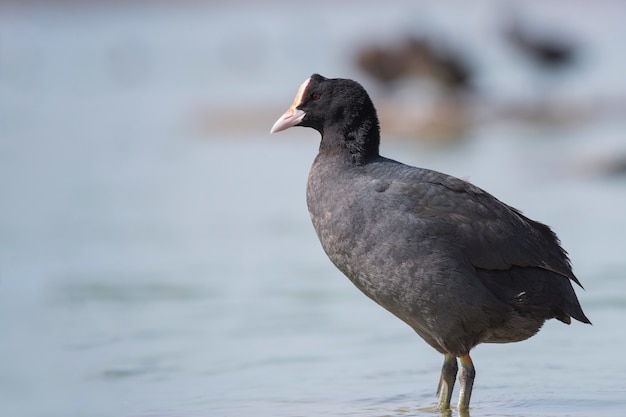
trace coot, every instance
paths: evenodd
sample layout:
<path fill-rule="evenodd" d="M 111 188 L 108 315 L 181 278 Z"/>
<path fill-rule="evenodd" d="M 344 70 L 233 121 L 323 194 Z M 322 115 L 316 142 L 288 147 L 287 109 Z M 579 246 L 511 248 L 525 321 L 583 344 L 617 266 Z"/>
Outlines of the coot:
<path fill-rule="evenodd" d="M 412 327 L 425 341 L 445 356 L 438 391 L 440 410 L 449 409 L 452 392 L 458 370 L 457 357 L 461 364 L 459 409 L 468 409 L 475 373 L 470 354 L 471 349 L 481 343 L 502 343 L 522 341 L 536 334 L 546 320 L 553 318 L 569 324 L 573 318 L 584 323 L 591 323 L 582 310 L 571 283 L 581 284 L 572 272 L 570 262 L 558 239 L 548 226 L 525 217 L 522 213 L 468 182 L 436 171 L 409 166 L 381 156 L 379 152 L 380 130 L 376 111 L 368 94 L 357 82 L 346 79 L 329 79 L 315 73 L 301 85 L 291 107 L 274 124 L 270 133 L 279 132 L 293 126 L 311 127 L 321 133 L 321 143 L 309 175 L 307 186 L 307 204 L 315 230 L 328 257 L 362 292 Z"/>

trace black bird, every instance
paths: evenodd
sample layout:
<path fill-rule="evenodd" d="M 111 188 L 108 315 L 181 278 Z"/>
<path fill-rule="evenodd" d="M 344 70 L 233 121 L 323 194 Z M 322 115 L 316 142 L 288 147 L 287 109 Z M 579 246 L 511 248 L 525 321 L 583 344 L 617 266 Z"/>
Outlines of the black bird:
<path fill-rule="evenodd" d="M 572 318 L 585 323 L 591 323 L 583 312 L 570 281 L 580 284 L 558 239 L 548 226 L 530 219 L 469 182 L 431 170 L 413 167 L 379 156 L 380 131 L 376 110 L 366 91 L 357 82 L 346 79 L 330 79 L 314 74 L 301 85 L 292 105 L 271 129 L 271 134 L 295 126 L 311 127 L 321 133 L 321 143 L 309 175 L 307 186 L 307 204 L 314 227 L 328 257 L 362 292 L 412 327 L 425 341 L 445 357 L 438 389 L 440 410 L 448 410 L 458 369 L 457 357 L 461 363 L 459 409 L 468 409 L 475 373 L 470 354 L 471 349 L 481 343 L 504 343 L 524 340 L 536 334 L 546 320 L 553 318 L 569 324 Z"/>

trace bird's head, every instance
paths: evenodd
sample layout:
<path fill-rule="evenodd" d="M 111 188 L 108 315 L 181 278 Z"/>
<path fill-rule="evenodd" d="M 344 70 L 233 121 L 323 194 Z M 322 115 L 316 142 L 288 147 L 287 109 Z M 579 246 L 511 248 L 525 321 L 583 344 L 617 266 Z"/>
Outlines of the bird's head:
<path fill-rule="evenodd" d="M 271 133 L 279 132 L 294 126 L 310 127 L 318 131 L 322 136 L 321 149 L 328 148 L 342 148 L 354 156 L 356 161 L 361 161 L 365 158 L 378 155 L 379 139 L 380 134 L 378 118 L 373 103 L 364 88 L 358 83 L 352 80 L 336 78 L 332 79 L 326 78 L 318 74 L 314 74 L 302 83 L 291 106 L 275 123 L 271 129 Z"/>

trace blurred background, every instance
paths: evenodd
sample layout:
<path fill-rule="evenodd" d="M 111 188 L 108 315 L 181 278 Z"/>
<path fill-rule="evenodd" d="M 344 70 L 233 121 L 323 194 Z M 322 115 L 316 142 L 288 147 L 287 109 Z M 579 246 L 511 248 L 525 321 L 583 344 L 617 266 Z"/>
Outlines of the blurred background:
<path fill-rule="evenodd" d="M 307 173 L 320 140 L 315 131 L 297 128 L 269 137 L 269 128 L 291 103 L 299 84 L 313 73 L 359 80 L 371 94 L 381 117 L 384 156 L 466 178 L 535 219 L 551 225 L 561 239 L 586 290 L 576 289 L 582 304 L 594 325 L 547 323 L 536 337 L 519 344 L 478 346 L 473 355 L 478 374 L 473 395 L 472 416 L 622 416 L 626 410 L 625 318 L 626 308 L 626 104 L 625 3 L 621 1 L 330 1 L 47 1 L 0 1 L 0 416 L 245 416 L 346 415 L 369 416 L 431 415 L 442 358 L 399 321 L 359 293 L 327 260 L 310 225 L 304 197 Z"/>

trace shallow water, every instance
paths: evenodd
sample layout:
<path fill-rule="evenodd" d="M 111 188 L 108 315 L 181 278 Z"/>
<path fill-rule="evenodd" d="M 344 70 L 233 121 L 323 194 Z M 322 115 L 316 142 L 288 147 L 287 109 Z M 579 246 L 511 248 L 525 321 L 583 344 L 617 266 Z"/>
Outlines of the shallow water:
<path fill-rule="evenodd" d="M 204 102 L 214 106 L 213 79 L 176 78 L 183 65 L 164 61 L 192 39 L 212 36 L 214 29 L 200 23 L 220 15 L 177 12 L 151 15 L 81 12 L 48 16 L 38 11 L 22 11 L 4 18 L 4 33 L 20 37 L 0 37 L 0 45 L 33 47 L 39 60 L 30 73 L 0 72 L 0 257 L 0 416 L 31 416 L 435 416 L 435 391 L 442 359 L 406 326 L 362 295 L 326 259 L 310 223 L 304 199 L 305 180 L 319 140 L 314 132 L 294 129 L 270 138 L 267 132 L 279 113 L 235 133 L 213 129 L 201 137 L 188 124 L 187 115 Z M 626 366 L 621 358 L 626 344 L 626 273 L 625 242 L 626 178 L 591 175 L 574 167 L 591 149 L 622 150 L 624 121 L 604 119 L 592 123 L 550 130 L 504 125 L 485 126 L 469 133 L 467 141 L 444 149 L 407 141 L 384 141 L 384 155 L 467 178 L 536 219 L 551 225 L 562 241 L 586 290 L 576 290 L 593 326 L 548 322 L 537 336 L 523 343 L 478 346 L 472 354 L 477 370 L 471 416 L 623 416 L 626 409 Z M 155 64 L 145 84 L 124 88 L 100 70 L 108 46 L 116 46 L 122 32 L 147 41 Z M 281 88 L 281 100 L 272 100 L 279 110 L 288 105 L 300 79 L 287 69 L 277 81 L 267 66 L 260 74 Z M 242 98 L 247 88 L 227 83 Z M 26 65 L 18 53 L 11 62 Z M 113 21 L 121 31 L 105 30 Z"/>

